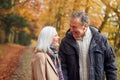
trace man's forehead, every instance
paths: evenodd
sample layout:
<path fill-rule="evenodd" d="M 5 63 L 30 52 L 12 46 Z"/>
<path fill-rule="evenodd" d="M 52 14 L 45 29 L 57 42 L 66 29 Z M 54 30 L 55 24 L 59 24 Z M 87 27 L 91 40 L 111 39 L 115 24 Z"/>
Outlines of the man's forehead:
<path fill-rule="evenodd" d="M 70 24 L 79 24 L 80 22 L 78 18 L 75 18 L 70 20 Z"/>

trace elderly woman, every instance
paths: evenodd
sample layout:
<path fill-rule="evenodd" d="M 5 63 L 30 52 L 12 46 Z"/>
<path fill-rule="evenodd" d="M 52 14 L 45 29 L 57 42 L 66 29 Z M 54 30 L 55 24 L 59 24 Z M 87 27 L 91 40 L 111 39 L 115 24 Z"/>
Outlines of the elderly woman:
<path fill-rule="evenodd" d="M 57 32 L 55 28 L 51 26 L 48 26 L 44 27 L 41 31 L 39 35 L 37 44 L 35 52 L 33 55 L 32 60 L 32 80 L 64 80 L 63 77 L 63 75 L 61 69 L 60 61 L 59 61 L 57 52 L 58 52 L 59 41 L 59 37 Z"/>

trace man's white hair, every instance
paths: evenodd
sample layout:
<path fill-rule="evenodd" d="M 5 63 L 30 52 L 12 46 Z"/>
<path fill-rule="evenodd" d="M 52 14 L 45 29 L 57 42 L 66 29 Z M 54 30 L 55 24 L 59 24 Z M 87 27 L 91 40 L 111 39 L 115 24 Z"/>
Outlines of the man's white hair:
<path fill-rule="evenodd" d="M 37 43 L 36 50 L 40 51 L 44 51 L 45 52 L 50 49 L 50 46 L 52 42 L 53 38 L 57 33 L 56 29 L 52 26 L 47 26 L 43 28 L 40 33 L 38 37 L 38 42 Z"/>

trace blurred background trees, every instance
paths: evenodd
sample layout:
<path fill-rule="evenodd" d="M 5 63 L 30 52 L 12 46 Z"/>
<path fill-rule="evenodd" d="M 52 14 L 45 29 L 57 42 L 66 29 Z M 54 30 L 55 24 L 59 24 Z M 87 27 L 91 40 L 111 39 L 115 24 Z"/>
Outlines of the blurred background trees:
<path fill-rule="evenodd" d="M 120 0 L 0 0 L 0 42 L 3 43 L 7 42 L 12 43 L 16 43 L 24 45 L 28 45 L 29 42 L 30 45 L 31 40 L 37 39 L 37 37 L 42 27 L 43 27 L 46 25 L 51 25 L 56 27 L 59 34 L 61 38 L 63 38 L 65 34 L 65 33 L 69 27 L 69 22 L 71 14 L 73 13 L 81 10 L 86 12 L 89 15 L 90 19 L 90 25 L 92 25 L 99 29 L 103 35 L 104 34 L 107 37 L 112 46 L 115 50 L 117 52 L 120 48 Z M 28 44 L 27 42 L 25 41 L 28 41 Z"/>
<path fill-rule="evenodd" d="M 35 29 L 38 29 L 36 24 L 38 21 L 40 13 L 40 9 L 41 3 L 37 0 L 33 1 L 35 0 L 0 0 L 0 43 L 16 43 L 24 45 L 30 45 L 31 41 L 32 38 L 36 38 L 35 36 L 36 32 L 35 34 Z"/>

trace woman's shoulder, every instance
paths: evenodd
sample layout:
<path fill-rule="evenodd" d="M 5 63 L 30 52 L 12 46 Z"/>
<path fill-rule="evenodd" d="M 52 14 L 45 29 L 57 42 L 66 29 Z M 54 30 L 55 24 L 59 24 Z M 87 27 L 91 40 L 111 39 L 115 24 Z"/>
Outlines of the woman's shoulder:
<path fill-rule="evenodd" d="M 45 60 L 46 57 L 46 53 L 44 52 L 37 52 L 33 54 L 32 59 L 35 60 Z"/>

